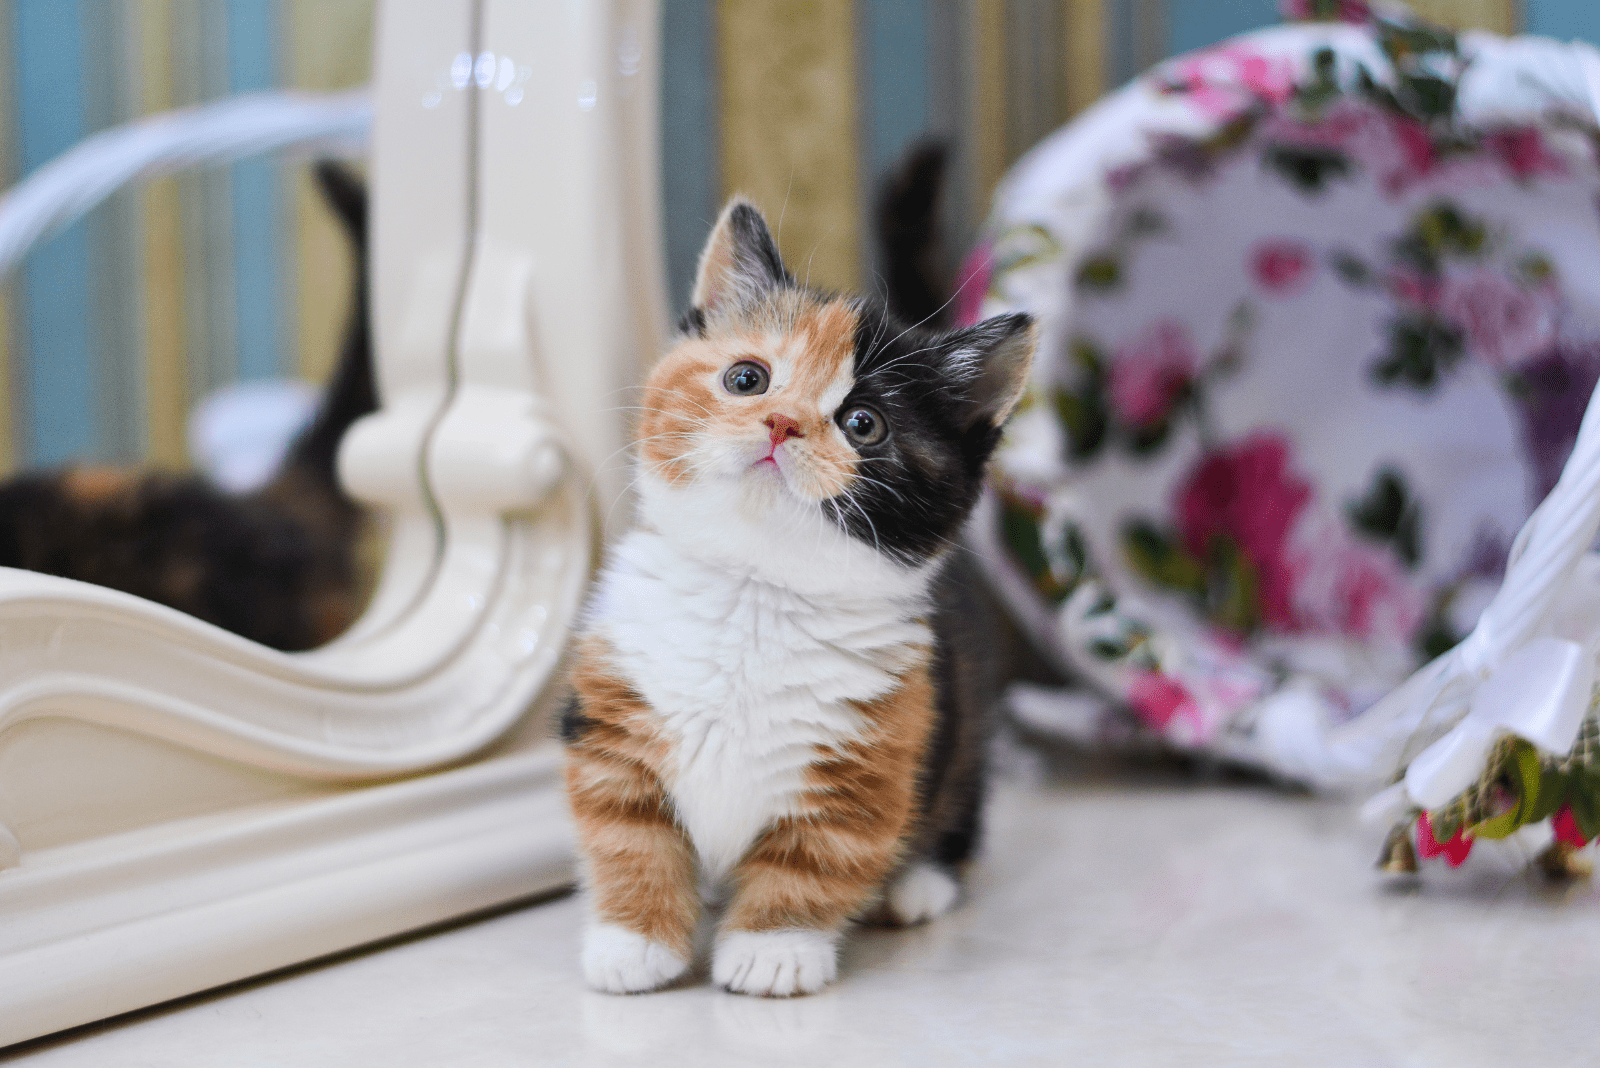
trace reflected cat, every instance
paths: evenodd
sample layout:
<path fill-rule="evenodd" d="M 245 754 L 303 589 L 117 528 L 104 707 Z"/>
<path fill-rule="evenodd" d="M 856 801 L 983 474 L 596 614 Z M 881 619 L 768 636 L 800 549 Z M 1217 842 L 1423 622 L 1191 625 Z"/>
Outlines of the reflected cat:
<path fill-rule="evenodd" d="M 349 424 L 376 407 L 367 309 L 368 275 L 366 252 L 367 195 L 360 178 L 326 161 L 316 167 L 317 184 L 352 242 L 356 267 L 352 306 L 339 360 L 313 422 L 297 438 L 275 476 L 262 488 L 249 494 L 229 494 L 199 475 L 137 472 L 87 466 L 23 474 L 0 483 L 0 566 L 31 570 L 125 591 L 169 606 L 270 647 L 289 651 L 317 648 L 347 628 L 362 606 L 356 552 L 363 510 L 342 491 L 334 469 L 338 444 Z"/>

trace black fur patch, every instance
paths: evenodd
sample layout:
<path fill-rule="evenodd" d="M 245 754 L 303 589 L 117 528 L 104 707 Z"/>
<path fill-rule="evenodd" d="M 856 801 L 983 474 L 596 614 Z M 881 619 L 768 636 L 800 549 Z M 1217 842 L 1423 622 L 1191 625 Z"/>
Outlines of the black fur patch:
<path fill-rule="evenodd" d="M 736 259 L 740 273 L 759 279 L 772 286 L 795 286 L 795 279 L 786 270 L 775 241 L 759 211 L 747 202 L 735 205 L 729 219 L 734 243 Z"/>
<path fill-rule="evenodd" d="M 920 766 L 918 780 L 918 820 L 906 847 L 907 862 L 930 861 L 953 873 L 971 858 L 980 842 L 990 744 L 997 726 L 1000 696 L 1011 673 L 1014 648 L 1002 614 L 984 588 L 980 570 L 970 554 L 960 550 L 949 555 L 935 581 L 931 622 L 935 637 L 935 659 L 931 669 L 936 695 L 936 727 Z"/>
<path fill-rule="evenodd" d="M 580 698 L 574 693 L 564 708 L 559 720 L 559 736 L 563 743 L 571 745 L 581 739 L 594 725 L 594 721 L 583 713 Z"/>
<path fill-rule="evenodd" d="M 898 318 L 936 328 L 947 327 L 952 287 L 940 239 L 940 206 L 949 151 L 941 141 L 922 141 L 909 148 L 882 181 L 877 200 L 877 232 L 888 305 Z"/>
<path fill-rule="evenodd" d="M 703 338 L 706 334 L 706 318 L 703 310 L 697 307 L 690 307 L 680 318 L 677 329 L 680 334 L 689 335 Z"/>
<path fill-rule="evenodd" d="M 987 420 L 972 418 L 974 381 L 960 372 L 964 333 L 943 333 L 905 326 L 877 301 L 861 302 L 854 351 L 855 386 L 840 407 L 840 416 L 862 403 L 880 410 L 891 428 L 885 441 L 861 448 L 857 481 L 846 493 L 823 503 L 832 518 L 852 535 L 905 562 L 922 563 L 951 544 L 981 492 L 985 467 L 1000 439 L 1000 429 Z M 1018 315 L 1015 329 L 1026 329 L 1028 318 Z"/>
<path fill-rule="evenodd" d="M 227 495 L 197 476 L 144 476 L 106 500 L 81 501 L 69 491 L 65 477 L 53 472 L 19 476 L 0 485 L 0 564 L 116 588 L 169 606 L 265 645 L 284 650 L 309 649 L 332 637 L 325 613 L 344 617 L 354 583 L 351 537 L 344 530 L 331 531 L 260 494 L 243 497 Z"/>

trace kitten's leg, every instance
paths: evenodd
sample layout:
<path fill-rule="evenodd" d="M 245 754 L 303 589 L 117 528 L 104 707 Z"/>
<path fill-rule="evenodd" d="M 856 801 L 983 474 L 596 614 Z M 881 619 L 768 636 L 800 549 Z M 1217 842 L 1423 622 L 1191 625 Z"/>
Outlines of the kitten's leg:
<path fill-rule="evenodd" d="M 713 951 L 713 980 L 735 993 L 783 996 L 816 992 L 836 977 L 836 947 L 846 921 L 868 902 L 895 860 L 899 836 L 867 833 L 844 824 L 821 824 L 788 818 L 772 826 L 736 869 L 737 890 Z"/>
<path fill-rule="evenodd" d="M 885 897 L 885 910 L 890 926 L 909 926 L 928 921 L 944 914 L 955 904 L 960 892 L 960 884 L 956 875 L 945 867 L 925 861 L 917 861 L 901 869 L 889 883 Z"/>
<path fill-rule="evenodd" d="M 944 770 L 925 811 L 904 865 L 889 878 L 882 906 L 872 920 L 890 926 L 909 926 L 933 920 L 952 909 L 960 896 L 961 874 L 975 849 L 979 835 L 984 791 L 986 737 L 969 741 Z"/>
<path fill-rule="evenodd" d="M 676 819 L 674 807 L 656 771 L 665 749 L 649 728 L 653 720 L 646 702 L 606 663 L 604 644 L 592 637 L 581 646 L 574 674 L 577 696 L 562 719 L 562 736 L 567 748 L 566 779 L 590 901 L 591 919 L 584 936 L 582 963 L 586 979 L 596 989 L 617 993 L 641 992 L 659 987 L 681 975 L 689 966 L 694 929 L 700 912 L 693 848 Z"/>
<path fill-rule="evenodd" d="M 713 952 L 713 980 L 733 992 L 778 996 L 816 992 L 836 976 L 836 946 L 846 922 L 868 905 L 898 860 L 914 810 L 917 767 L 932 726 L 931 691 L 925 671 L 915 671 L 895 693 L 859 708 L 873 726 L 860 741 L 841 746 L 808 769 L 809 788 L 797 800 L 797 813 L 776 822 L 759 839 L 734 872 L 735 893 Z"/>
<path fill-rule="evenodd" d="M 961 874 L 973 853 L 980 834 L 989 752 L 997 722 L 996 711 L 1005 676 L 1006 647 L 996 648 L 995 636 L 1006 630 L 970 561 L 958 559 L 941 575 L 935 628 L 940 646 L 937 727 L 923 770 L 924 806 L 917 829 L 908 845 L 905 864 L 889 879 L 882 906 L 872 919 L 893 926 L 907 926 L 932 920 L 948 911 L 959 899 Z"/>
<path fill-rule="evenodd" d="M 659 987 L 681 975 L 689 966 L 693 932 L 699 912 L 694 855 L 682 830 L 676 825 L 670 801 L 652 773 L 636 763 L 600 756 L 575 746 L 568 760 L 567 780 L 590 897 L 591 920 L 584 936 L 582 962 L 586 980 L 596 989 L 616 993 L 641 992 Z"/>

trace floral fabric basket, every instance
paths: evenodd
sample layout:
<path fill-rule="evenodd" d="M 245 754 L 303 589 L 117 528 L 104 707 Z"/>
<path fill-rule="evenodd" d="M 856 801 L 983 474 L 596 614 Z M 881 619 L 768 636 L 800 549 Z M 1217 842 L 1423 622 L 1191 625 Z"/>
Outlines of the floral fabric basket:
<path fill-rule="evenodd" d="M 1159 66 L 1041 143 L 1006 178 L 984 243 L 964 270 L 960 316 L 1027 310 L 1042 318 L 1042 348 L 1031 390 L 997 460 L 997 485 L 974 529 L 987 569 L 1036 644 L 1086 688 L 1068 692 L 1018 686 L 1012 706 L 1031 725 L 1096 746 L 1149 736 L 1316 785 L 1381 780 L 1451 724 L 1379 699 L 1473 631 L 1501 587 L 1514 536 L 1560 476 L 1600 370 L 1600 56 L 1587 45 L 1447 32 L 1349 3 L 1308 5 L 1331 16 L 1254 33 Z"/>

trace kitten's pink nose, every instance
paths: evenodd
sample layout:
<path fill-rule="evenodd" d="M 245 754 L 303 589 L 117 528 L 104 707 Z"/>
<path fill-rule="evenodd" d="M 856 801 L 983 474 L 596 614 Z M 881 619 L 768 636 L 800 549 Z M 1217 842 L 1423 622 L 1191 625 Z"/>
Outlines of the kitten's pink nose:
<path fill-rule="evenodd" d="M 804 437 L 799 424 L 794 418 L 778 413 L 773 413 L 767 417 L 764 423 L 768 427 L 772 446 L 775 448 L 789 437 Z"/>

